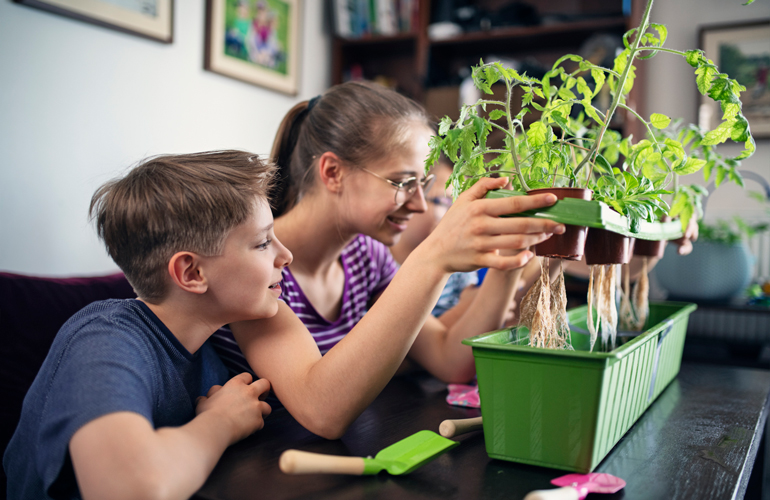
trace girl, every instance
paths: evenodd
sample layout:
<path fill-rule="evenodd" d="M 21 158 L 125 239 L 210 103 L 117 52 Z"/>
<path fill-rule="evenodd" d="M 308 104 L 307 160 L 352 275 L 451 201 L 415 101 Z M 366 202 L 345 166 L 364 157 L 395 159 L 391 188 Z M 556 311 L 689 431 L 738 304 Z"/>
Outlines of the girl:
<path fill-rule="evenodd" d="M 503 187 L 506 179 L 483 179 L 457 200 L 431 235 L 411 253 L 398 271 L 386 247 L 396 242 L 413 214 L 426 211 L 424 192 L 434 180 L 422 174 L 432 130 L 423 110 L 410 100 L 377 84 L 353 82 L 333 87 L 322 96 L 296 106 L 286 115 L 276 139 L 273 156 L 281 170 L 283 188 L 275 201 L 275 235 L 293 254 L 293 261 L 283 274 L 283 302 L 276 317 L 231 325 L 234 337 L 254 371 L 271 382 L 276 396 L 303 426 L 324 437 L 337 438 L 389 381 L 406 355 L 444 381 L 467 381 L 475 373 L 471 349 L 459 344 L 462 338 L 499 327 L 512 291 L 511 273 L 533 257 L 530 251 L 519 251 L 565 229 L 563 225 L 540 219 L 502 218 L 498 216 L 551 205 L 557 200 L 551 195 L 492 200 L 483 198 L 488 190 Z M 472 271 L 481 267 L 496 268 L 486 279 L 496 281 L 503 292 L 462 317 L 449 329 L 429 314 L 451 272 Z M 222 334 L 219 345 L 228 349 L 222 356 L 233 362 L 241 356 Z"/>

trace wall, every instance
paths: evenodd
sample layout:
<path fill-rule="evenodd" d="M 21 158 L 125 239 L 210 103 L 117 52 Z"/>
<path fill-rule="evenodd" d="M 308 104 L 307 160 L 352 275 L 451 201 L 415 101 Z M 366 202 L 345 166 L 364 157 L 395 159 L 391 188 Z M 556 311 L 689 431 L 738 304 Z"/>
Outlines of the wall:
<path fill-rule="evenodd" d="M 770 1 L 758 0 L 753 5 L 741 6 L 743 2 L 736 0 L 657 0 L 653 6 L 651 21 L 665 24 L 668 29 L 667 47 L 683 50 L 699 48 L 699 27 L 706 25 L 716 25 L 770 19 Z M 647 73 L 646 100 L 647 113 L 660 112 L 672 117 L 681 117 L 689 123 L 697 123 L 697 111 L 700 96 L 695 83 L 694 69 L 678 56 L 667 54 L 659 54 L 648 61 L 641 61 L 639 65 L 646 64 Z M 748 198 L 741 188 L 733 184 L 724 184 L 709 197 L 705 217 L 707 222 L 720 218 L 729 219 L 736 213 L 750 221 L 767 220 L 765 209 L 760 203 Z M 757 140 L 757 150 L 752 157 L 742 162 L 741 168 L 757 172 L 770 182 L 770 139 Z M 719 147 L 719 151 L 730 156 L 737 156 L 743 148 L 730 142 Z M 689 184 L 696 183 L 704 185 L 702 174 L 698 173 L 683 178 L 682 182 Z M 746 190 L 761 191 L 759 184 L 747 180 Z M 716 56 L 707 54 L 712 59 Z"/>
<path fill-rule="evenodd" d="M 294 103 L 321 93 L 330 83 L 330 39 L 323 22 L 322 1 L 305 0 L 302 27 L 301 85 L 298 96 L 288 96 L 203 70 L 205 1 L 175 0 L 174 44 L 166 45 L 2 0 L 0 4 L 0 270 L 43 275 L 89 275 L 118 270 L 96 237 L 87 215 L 89 200 L 96 188 L 145 156 L 163 153 L 177 153 L 234 147 L 268 155 L 280 119 Z"/>

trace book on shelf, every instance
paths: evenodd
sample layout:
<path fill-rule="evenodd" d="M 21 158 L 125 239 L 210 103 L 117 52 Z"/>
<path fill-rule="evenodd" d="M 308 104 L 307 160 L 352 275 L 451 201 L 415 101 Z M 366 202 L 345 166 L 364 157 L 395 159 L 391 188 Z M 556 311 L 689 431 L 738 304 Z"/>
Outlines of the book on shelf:
<path fill-rule="evenodd" d="M 335 36 L 354 39 L 372 35 L 391 36 L 412 31 L 417 24 L 419 0 L 330 0 L 332 7 L 333 21 Z"/>

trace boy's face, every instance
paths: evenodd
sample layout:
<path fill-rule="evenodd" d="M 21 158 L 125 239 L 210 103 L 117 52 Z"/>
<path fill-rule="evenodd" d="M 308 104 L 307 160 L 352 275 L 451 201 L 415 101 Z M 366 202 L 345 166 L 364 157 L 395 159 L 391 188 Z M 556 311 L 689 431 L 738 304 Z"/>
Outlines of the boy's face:
<path fill-rule="evenodd" d="M 275 238 L 273 227 L 273 219 L 270 208 L 263 199 L 256 203 L 254 213 L 243 223 L 232 230 L 225 241 L 224 249 L 221 255 L 203 258 L 209 285 L 207 292 L 215 301 L 215 305 L 225 323 L 274 316 L 278 311 L 278 298 L 281 292 L 282 269 L 292 261 L 292 253 Z"/>

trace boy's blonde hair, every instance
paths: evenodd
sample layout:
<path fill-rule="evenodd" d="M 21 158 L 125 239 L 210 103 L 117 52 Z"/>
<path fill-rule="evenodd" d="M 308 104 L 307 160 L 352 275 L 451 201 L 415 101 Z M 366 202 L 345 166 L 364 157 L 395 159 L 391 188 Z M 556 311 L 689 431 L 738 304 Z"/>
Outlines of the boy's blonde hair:
<path fill-rule="evenodd" d="M 177 155 L 162 155 L 145 160 L 123 177 L 110 181 L 98 189 L 92 198 L 88 215 L 95 220 L 98 234 L 105 244 L 109 254 L 125 274 L 139 297 L 151 302 L 159 302 L 166 296 L 168 283 L 167 265 L 171 257 L 179 251 L 188 251 L 207 256 L 220 255 L 227 236 L 232 229 L 246 220 L 256 208 L 256 197 L 266 199 L 272 186 L 276 167 L 271 163 L 262 161 L 254 154 L 242 151 L 229 150 Z"/>

